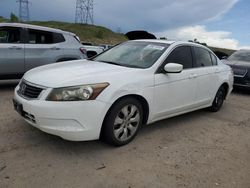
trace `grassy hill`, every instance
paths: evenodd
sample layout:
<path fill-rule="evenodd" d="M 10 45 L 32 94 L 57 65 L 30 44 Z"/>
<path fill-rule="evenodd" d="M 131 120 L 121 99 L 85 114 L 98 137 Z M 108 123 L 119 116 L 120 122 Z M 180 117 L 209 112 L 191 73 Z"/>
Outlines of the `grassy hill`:
<path fill-rule="evenodd" d="M 228 49 L 220 48 L 212 47 L 208 47 L 213 51 L 217 51 L 222 52 L 229 55 L 233 54 L 236 50 Z"/>
<path fill-rule="evenodd" d="M 127 40 L 124 36 L 123 34 L 116 33 L 104 27 L 92 25 L 82 24 L 76 24 L 72 23 L 60 22 L 53 21 L 43 22 L 34 21 L 32 22 L 28 22 L 31 24 L 43 26 L 60 29 L 72 32 L 78 35 L 82 41 L 95 43 L 96 44 L 106 43 L 109 44 L 116 44 L 124 41 Z"/>

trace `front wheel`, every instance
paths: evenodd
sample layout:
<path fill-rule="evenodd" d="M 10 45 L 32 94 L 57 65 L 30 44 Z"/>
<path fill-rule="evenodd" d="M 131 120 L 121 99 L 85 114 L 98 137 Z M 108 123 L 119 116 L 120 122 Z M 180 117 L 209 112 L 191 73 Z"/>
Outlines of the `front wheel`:
<path fill-rule="evenodd" d="M 226 93 L 226 91 L 224 87 L 222 85 L 217 92 L 211 107 L 210 108 L 209 107 L 210 111 L 215 112 L 219 111 L 221 108 L 225 99 Z"/>
<path fill-rule="evenodd" d="M 117 146 L 121 146 L 126 144 L 133 140 L 137 133 L 142 123 L 143 113 L 142 105 L 141 105 L 139 101 L 133 98 L 124 98 L 116 103 L 111 109 L 106 118 L 105 118 L 103 130 L 104 138 L 108 143 Z"/>

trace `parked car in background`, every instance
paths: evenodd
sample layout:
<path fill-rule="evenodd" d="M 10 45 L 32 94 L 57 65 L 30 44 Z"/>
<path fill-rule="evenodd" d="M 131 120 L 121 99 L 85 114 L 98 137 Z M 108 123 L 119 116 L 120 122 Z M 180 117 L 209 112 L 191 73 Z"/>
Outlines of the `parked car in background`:
<path fill-rule="evenodd" d="M 174 42 L 163 40 L 139 40 L 135 41 L 129 41 L 116 46 L 89 60 L 81 60 L 40 67 L 27 72 L 15 90 L 14 103 L 15 108 L 27 122 L 45 132 L 59 136 L 65 139 L 75 141 L 94 140 L 102 137 L 109 143 L 118 146 L 126 144 L 133 140 L 142 124 L 149 124 L 162 119 L 171 117 L 192 111 L 208 107 L 213 112 L 219 111 L 225 99 L 232 89 L 233 81 L 233 75 L 230 67 L 220 62 L 211 50 L 199 44 L 184 42 Z"/>
<path fill-rule="evenodd" d="M 114 47 L 114 45 L 106 44 L 99 44 L 99 46 L 103 47 L 105 51 L 113 47 Z"/>
<path fill-rule="evenodd" d="M 250 50 L 239 50 L 234 53 L 228 58 L 225 60 L 223 61 L 231 67 L 234 73 L 234 85 L 235 87 L 250 88 Z"/>
<path fill-rule="evenodd" d="M 87 57 L 90 58 L 97 55 L 101 53 L 105 50 L 103 46 L 95 45 L 91 43 L 87 42 L 81 42 L 83 46 L 86 50 Z"/>
<path fill-rule="evenodd" d="M 73 60 L 86 58 L 86 51 L 79 41 L 77 36 L 73 33 L 68 32 L 57 29 L 25 24 L 15 23 L 0 23 L 0 79 L 10 79 L 21 78 L 23 74 L 27 71 L 31 69 L 42 65 L 49 64 L 57 62 Z"/>

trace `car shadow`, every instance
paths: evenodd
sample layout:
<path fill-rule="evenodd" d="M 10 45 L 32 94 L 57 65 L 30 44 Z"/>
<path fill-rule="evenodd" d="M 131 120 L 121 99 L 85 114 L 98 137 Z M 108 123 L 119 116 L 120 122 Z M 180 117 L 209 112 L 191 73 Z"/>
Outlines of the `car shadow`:
<path fill-rule="evenodd" d="M 20 80 L 0 80 L 0 92 L 3 91 L 15 90 L 13 89 L 18 85 L 19 81 Z"/>
<path fill-rule="evenodd" d="M 234 88 L 233 91 L 233 93 L 247 96 L 248 95 L 249 97 L 250 93 L 250 89 L 246 88 Z"/>

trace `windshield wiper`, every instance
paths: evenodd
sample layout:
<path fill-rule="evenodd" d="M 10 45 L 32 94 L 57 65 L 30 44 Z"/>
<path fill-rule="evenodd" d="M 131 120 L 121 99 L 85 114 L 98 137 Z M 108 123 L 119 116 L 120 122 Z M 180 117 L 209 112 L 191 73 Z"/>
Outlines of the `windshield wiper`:
<path fill-rule="evenodd" d="M 127 65 L 123 65 L 130 68 L 138 68 L 143 69 L 143 67 L 137 65 L 129 64 L 125 64 Z"/>
<path fill-rule="evenodd" d="M 141 68 L 142 70 L 142 67 L 136 65 L 128 64 L 120 64 L 115 62 L 107 61 L 101 61 L 103 60 L 99 61 L 100 62 L 108 63 L 109 64 L 121 66 L 125 67 L 134 68 Z"/>
<path fill-rule="evenodd" d="M 101 61 L 103 60 L 99 61 L 100 62 L 111 64 L 113 65 L 124 66 L 124 65 L 114 62 L 108 61 Z"/>

